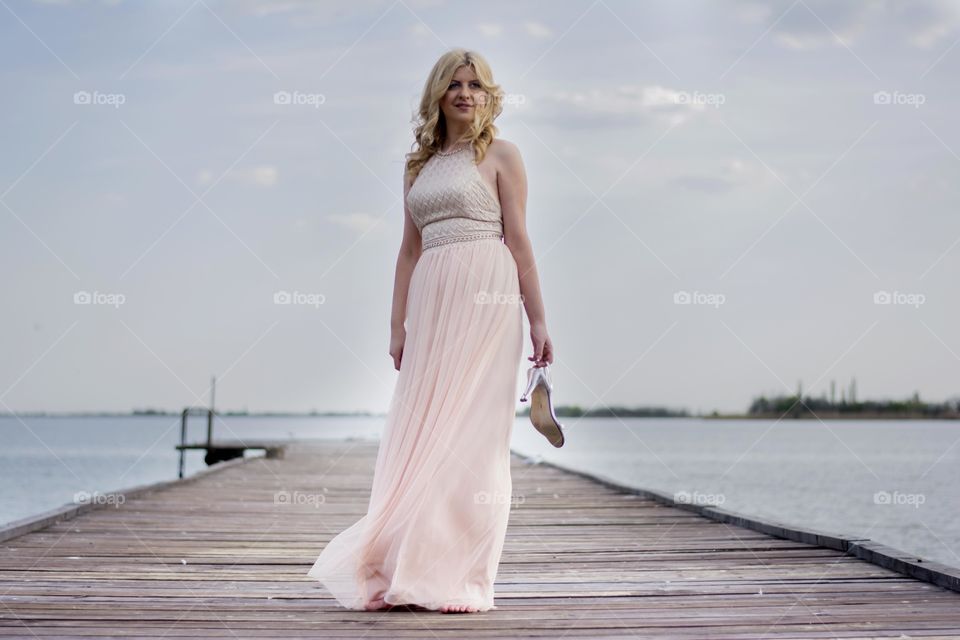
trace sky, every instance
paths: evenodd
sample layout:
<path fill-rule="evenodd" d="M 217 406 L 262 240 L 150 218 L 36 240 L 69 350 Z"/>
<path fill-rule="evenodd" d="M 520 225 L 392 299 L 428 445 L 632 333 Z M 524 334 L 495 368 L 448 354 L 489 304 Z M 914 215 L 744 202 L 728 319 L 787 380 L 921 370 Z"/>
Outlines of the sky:
<path fill-rule="evenodd" d="M 404 155 L 412 149 L 412 121 L 427 74 L 441 53 L 458 46 L 485 56 L 510 100 L 495 125 L 520 150 L 528 178 L 527 224 L 537 261 L 555 359 L 551 372 L 558 404 L 663 406 L 695 412 L 743 412 L 755 396 L 803 392 L 817 396 L 856 380 L 858 399 L 920 398 L 935 401 L 957 398 L 960 349 L 956 285 L 960 255 L 960 125 L 960 3 L 936 1 L 525 2 L 236 0 L 156 1 L 4 0 L 0 2 L 0 118 L 0 257 L 4 272 L 0 412 L 170 410 L 207 403 L 210 376 L 217 375 L 216 406 L 222 411 L 387 411 L 397 373 L 388 352 L 394 268 L 403 225 L 402 178 Z M 525 320 L 523 372 L 532 349 Z M 286 291 L 296 303 L 274 303 Z"/>

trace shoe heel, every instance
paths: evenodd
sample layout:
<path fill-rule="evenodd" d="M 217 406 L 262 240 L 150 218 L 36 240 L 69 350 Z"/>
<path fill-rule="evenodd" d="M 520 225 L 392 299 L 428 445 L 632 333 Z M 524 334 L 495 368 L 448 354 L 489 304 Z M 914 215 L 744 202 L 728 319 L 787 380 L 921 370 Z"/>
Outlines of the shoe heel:
<path fill-rule="evenodd" d="M 528 400 L 531 393 L 535 387 L 540 377 L 540 374 L 535 366 L 527 370 L 527 384 L 526 389 L 520 398 L 520 402 L 525 402 Z"/>

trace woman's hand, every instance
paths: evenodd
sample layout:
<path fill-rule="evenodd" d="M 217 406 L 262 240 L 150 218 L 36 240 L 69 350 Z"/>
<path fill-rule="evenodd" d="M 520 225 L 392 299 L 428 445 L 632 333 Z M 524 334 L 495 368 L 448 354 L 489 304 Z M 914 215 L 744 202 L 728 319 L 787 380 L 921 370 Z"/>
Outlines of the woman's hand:
<path fill-rule="evenodd" d="M 534 367 L 541 367 L 553 363 L 554 358 L 554 354 L 552 342 L 547 332 L 545 323 L 536 323 L 531 325 L 530 333 L 534 355 L 527 358 L 534 363 Z"/>
<path fill-rule="evenodd" d="M 392 330 L 391 333 L 390 348 L 389 352 L 394 361 L 395 369 L 400 371 L 402 355 L 406 337 L 406 332 L 404 327 L 400 327 Z"/>

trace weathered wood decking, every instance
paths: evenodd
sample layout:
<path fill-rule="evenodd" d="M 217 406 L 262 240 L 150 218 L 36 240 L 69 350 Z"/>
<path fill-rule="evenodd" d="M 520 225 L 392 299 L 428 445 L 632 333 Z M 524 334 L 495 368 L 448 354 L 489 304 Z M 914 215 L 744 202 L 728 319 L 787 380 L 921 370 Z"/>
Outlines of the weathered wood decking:
<path fill-rule="evenodd" d="M 327 540 L 364 514 L 376 452 L 375 442 L 292 444 L 280 459 L 236 459 L 199 478 L 129 497 L 123 505 L 92 510 L 0 543 L 0 637 L 367 637 L 672 637 L 699 638 L 960 637 L 960 593 L 897 573 L 833 549 L 778 538 L 715 520 L 545 465 L 532 465 L 515 456 L 512 470 L 518 507 L 513 511 L 496 588 L 496 610 L 475 614 L 444 614 L 424 611 L 356 612 L 340 608 L 306 572 Z"/>

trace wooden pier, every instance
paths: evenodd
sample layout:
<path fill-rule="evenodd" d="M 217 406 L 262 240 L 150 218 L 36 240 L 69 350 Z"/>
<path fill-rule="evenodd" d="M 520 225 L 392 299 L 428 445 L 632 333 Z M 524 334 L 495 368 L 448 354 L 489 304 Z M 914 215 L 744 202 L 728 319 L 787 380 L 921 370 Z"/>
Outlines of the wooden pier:
<path fill-rule="evenodd" d="M 302 442 L 288 445 L 280 457 L 240 458 L 217 464 L 196 476 L 125 492 L 122 504 L 58 510 L 0 530 L 0 637 L 281 638 L 515 638 L 519 637 L 746 638 L 960 638 L 960 594 L 953 589 L 957 575 L 950 568 L 902 557 L 892 559 L 894 570 L 875 564 L 898 553 L 871 543 L 794 530 L 746 519 L 735 525 L 736 514 L 670 505 L 663 496 L 631 490 L 514 456 L 512 470 L 516 498 L 496 586 L 496 610 L 472 614 L 446 614 L 421 610 L 362 612 L 343 609 L 306 573 L 327 540 L 365 513 L 378 444 L 360 441 Z M 922 574 L 920 579 L 905 574 L 914 564 Z M 816 544 L 776 536 L 782 534 L 821 542 Z"/>

